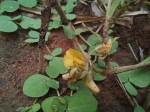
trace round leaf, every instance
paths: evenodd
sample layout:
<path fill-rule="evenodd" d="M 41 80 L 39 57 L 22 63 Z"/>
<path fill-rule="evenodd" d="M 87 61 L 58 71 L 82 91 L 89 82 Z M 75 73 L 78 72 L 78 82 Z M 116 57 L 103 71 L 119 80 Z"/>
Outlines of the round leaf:
<path fill-rule="evenodd" d="M 25 82 L 23 86 L 23 90 L 24 94 L 30 97 L 40 97 L 44 95 L 48 92 L 49 88 L 46 83 L 49 79 L 49 78 L 43 75 L 37 74 L 30 76 Z"/>
<path fill-rule="evenodd" d="M 19 7 L 19 3 L 16 1 L 8 0 L 6 0 L 2 2 L 1 5 L 1 9 L 2 9 L 7 12 L 15 12 Z"/>
<path fill-rule="evenodd" d="M 5 32 L 15 32 L 18 28 L 18 27 L 14 22 L 5 20 L 0 20 L 0 31 Z"/>
<path fill-rule="evenodd" d="M 46 99 L 42 102 L 42 110 L 45 112 L 53 112 L 52 108 L 52 104 L 55 98 L 56 100 L 57 96 L 52 96 L 54 97 L 50 97 Z"/>
<path fill-rule="evenodd" d="M 37 2 L 37 0 L 18 0 L 19 3 L 25 7 L 27 7 L 31 8 L 35 6 L 36 6 Z"/>
<path fill-rule="evenodd" d="M 70 98 L 70 99 L 69 103 L 68 108 L 67 110 L 70 112 L 96 112 L 97 105 L 97 101 L 96 101 L 95 97 L 92 96 L 94 95 L 89 94 L 84 93 L 86 92 L 79 92 L 75 94 Z"/>

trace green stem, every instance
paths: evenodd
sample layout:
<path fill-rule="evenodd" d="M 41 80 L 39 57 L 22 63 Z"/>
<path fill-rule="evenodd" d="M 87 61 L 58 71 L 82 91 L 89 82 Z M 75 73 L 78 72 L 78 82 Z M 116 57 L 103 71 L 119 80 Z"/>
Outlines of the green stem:
<path fill-rule="evenodd" d="M 99 40 L 102 41 L 102 37 L 98 34 L 92 30 L 83 23 L 81 24 L 85 27 L 93 34 L 97 37 L 98 37 Z"/>
<path fill-rule="evenodd" d="M 80 38 L 89 46 L 91 46 L 84 38 L 83 36 L 79 35 Z"/>
<path fill-rule="evenodd" d="M 50 56 L 52 52 L 50 50 L 46 44 L 45 45 L 45 46 L 47 50 L 50 54 Z"/>
<path fill-rule="evenodd" d="M 59 89 L 56 89 L 57 95 L 58 96 L 60 96 L 60 94 L 58 90 Z"/>

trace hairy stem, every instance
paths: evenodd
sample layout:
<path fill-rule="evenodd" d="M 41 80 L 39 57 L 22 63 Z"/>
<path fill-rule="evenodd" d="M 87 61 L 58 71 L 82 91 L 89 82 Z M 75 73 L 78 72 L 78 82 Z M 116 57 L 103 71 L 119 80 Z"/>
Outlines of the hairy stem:
<path fill-rule="evenodd" d="M 114 68 L 107 69 L 104 73 L 106 73 L 108 75 L 115 74 L 128 71 L 132 70 L 143 67 L 149 65 L 150 65 L 150 61 L 146 63 L 141 63 L 133 65 L 125 66 Z"/>

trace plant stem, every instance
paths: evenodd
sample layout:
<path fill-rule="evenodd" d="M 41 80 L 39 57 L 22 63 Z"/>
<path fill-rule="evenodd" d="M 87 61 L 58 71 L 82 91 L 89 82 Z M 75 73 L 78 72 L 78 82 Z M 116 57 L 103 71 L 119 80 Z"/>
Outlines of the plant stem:
<path fill-rule="evenodd" d="M 150 65 L 150 61 L 146 63 L 141 63 L 133 65 L 125 66 L 114 68 L 107 69 L 107 70 L 103 72 L 106 73 L 108 75 L 115 74 L 128 71 L 139 68 L 149 65 Z"/>
<path fill-rule="evenodd" d="M 50 54 L 51 56 L 51 52 L 47 45 L 45 43 L 45 46 L 47 50 Z"/>
<path fill-rule="evenodd" d="M 67 25 L 69 21 L 67 19 L 64 12 L 61 7 L 60 2 L 59 4 L 58 0 L 52 0 L 53 3 L 55 8 L 60 16 L 61 20 L 63 24 Z"/>
<path fill-rule="evenodd" d="M 58 96 L 60 96 L 60 94 L 58 90 L 59 89 L 56 89 L 57 95 Z"/>
<path fill-rule="evenodd" d="M 82 22 L 83 27 L 85 27 L 93 34 L 97 37 L 98 37 L 99 40 L 102 41 L 102 37 L 97 33 L 92 30 L 83 23 Z"/>

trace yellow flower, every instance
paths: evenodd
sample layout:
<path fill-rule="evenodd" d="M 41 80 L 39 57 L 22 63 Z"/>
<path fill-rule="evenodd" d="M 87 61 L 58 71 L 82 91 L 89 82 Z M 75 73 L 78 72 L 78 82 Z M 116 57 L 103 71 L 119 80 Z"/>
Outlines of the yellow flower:
<path fill-rule="evenodd" d="M 103 43 L 103 44 L 96 47 L 96 51 L 98 54 L 100 58 L 105 58 L 108 54 L 112 47 L 112 42 L 110 38 L 106 44 Z"/>
<path fill-rule="evenodd" d="M 86 69 L 87 63 L 82 53 L 74 49 L 71 49 L 70 47 L 70 49 L 66 51 L 66 53 L 64 57 L 64 66 L 69 69 L 76 68 L 79 70 L 81 70 L 81 71 Z"/>

